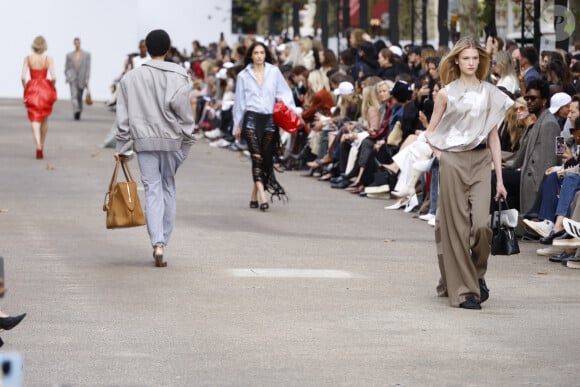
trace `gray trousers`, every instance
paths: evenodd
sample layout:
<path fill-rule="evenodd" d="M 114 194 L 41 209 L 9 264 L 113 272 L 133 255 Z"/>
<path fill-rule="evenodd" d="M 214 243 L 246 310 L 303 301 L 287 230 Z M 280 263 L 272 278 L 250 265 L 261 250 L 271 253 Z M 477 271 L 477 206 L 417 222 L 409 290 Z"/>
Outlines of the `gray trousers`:
<path fill-rule="evenodd" d="M 82 112 L 83 104 L 83 94 L 84 88 L 79 88 L 76 82 L 69 83 L 70 87 L 71 100 L 73 111 L 73 113 L 78 113 Z"/>
<path fill-rule="evenodd" d="M 166 246 L 170 238 L 175 223 L 176 213 L 176 202 L 175 175 L 179 166 L 184 162 L 185 158 L 181 150 L 177 151 L 156 151 L 138 152 L 137 157 L 141 175 L 141 180 L 143 184 L 145 192 L 145 206 L 144 210 L 146 218 L 148 232 L 152 246 Z"/>

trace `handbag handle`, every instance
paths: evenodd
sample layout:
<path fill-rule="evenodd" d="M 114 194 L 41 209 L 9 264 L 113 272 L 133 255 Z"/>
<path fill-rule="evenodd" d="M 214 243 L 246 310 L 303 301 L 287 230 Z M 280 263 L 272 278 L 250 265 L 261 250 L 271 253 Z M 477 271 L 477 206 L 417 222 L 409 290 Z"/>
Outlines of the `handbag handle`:
<path fill-rule="evenodd" d="M 494 226 L 494 230 L 499 230 L 501 226 L 501 213 L 503 209 L 502 208 L 502 201 L 505 205 L 505 209 L 508 211 L 509 207 L 506 200 L 503 196 L 500 196 L 499 200 L 497 202 L 497 209 L 496 213 L 497 215 L 497 220 Z"/>
<path fill-rule="evenodd" d="M 105 196 L 103 208 L 103 211 L 108 211 L 108 198 L 113 189 L 114 186 L 117 182 L 117 178 L 118 174 L 119 166 L 121 166 L 124 175 L 127 182 L 133 181 L 133 178 L 127 164 L 127 160 L 117 155 L 115 155 L 116 162 L 112 177 L 110 182 L 108 191 Z"/>
<path fill-rule="evenodd" d="M 127 182 L 129 182 L 133 181 L 133 178 L 129 169 L 127 165 L 127 160 L 116 155 L 115 158 L 116 162 L 112 177 L 109 186 L 109 192 L 111 192 L 114 186 L 117 181 L 117 177 L 119 168 L 120 165 L 122 168 L 123 173 Z"/>

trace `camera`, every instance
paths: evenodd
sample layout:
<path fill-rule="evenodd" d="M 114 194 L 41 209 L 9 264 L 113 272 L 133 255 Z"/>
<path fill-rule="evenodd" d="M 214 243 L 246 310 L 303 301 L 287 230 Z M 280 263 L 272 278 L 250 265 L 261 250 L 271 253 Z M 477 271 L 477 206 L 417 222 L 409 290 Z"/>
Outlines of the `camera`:
<path fill-rule="evenodd" d="M 558 136 L 556 137 L 555 152 L 557 156 L 561 156 L 564 155 L 565 151 L 565 140 L 563 136 Z"/>

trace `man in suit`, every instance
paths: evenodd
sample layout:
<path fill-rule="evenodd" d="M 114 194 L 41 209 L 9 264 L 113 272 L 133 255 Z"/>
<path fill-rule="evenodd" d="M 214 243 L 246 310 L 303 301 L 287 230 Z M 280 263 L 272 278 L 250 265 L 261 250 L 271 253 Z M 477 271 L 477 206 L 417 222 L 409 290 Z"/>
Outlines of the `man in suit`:
<path fill-rule="evenodd" d="M 70 86 L 72 106 L 75 120 L 80 120 L 83 103 L 82 101 L 84 88 L 88 89 L 89 83 L 91 59 L 90 53 L 81 49 L 80 44 L 80 40 L 77 36 L 74 41 L 75 50 L 66 55 L 65 72 L 66 81 Z"/>
<path fill-rule="evenodd" d="M 515 169 L 520 168 L 520 213 L 528 213 L 532 208 L 547 168 L 557 165 L 556 146 L 556 137 L 560 135 L 560 127 L 553 114 L 548 110 L 550 97 L 548 83 L 541 79 L 533 79 L 529 84 L 524 98 L 526 102 L 529 113 L 533 114 L 538 118 L 533 126 L 525 133 L 520 146 L 520 150 L 510 166 Z"/>

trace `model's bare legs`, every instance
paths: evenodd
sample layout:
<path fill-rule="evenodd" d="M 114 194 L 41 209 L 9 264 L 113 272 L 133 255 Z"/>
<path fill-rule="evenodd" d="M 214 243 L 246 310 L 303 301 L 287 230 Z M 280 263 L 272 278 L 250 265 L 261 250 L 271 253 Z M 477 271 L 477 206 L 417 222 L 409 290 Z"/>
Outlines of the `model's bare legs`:
<path fill-rule="evenodd" d="M 43 146 L 43 144 L 41 138 L 41 122 L 32 122 L 32 132 L 36 147 L 37 150 L 41 150 Z"/>
<path fill-rule="evenodd" d="M 48 119 L 46 119 L 42 121 L 40 125 L 40 139 L 41 149 L 45 148 L 44 147 L 45 142 L 48 130 Z"/>

